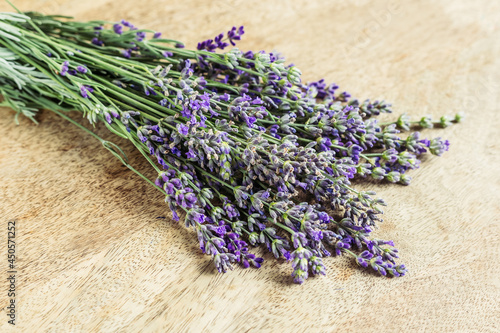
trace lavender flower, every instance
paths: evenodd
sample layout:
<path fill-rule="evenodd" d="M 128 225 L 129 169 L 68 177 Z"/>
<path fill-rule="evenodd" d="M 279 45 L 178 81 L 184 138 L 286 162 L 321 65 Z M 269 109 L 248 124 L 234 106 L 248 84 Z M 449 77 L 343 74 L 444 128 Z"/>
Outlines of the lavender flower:
<path fill-rule="evenodd" d="M 406 271 L 405 265 L 395 265 L 398 254 L 392 242 L 375 239 L 371 236 L 372 229 L 381 219 L 383 201 L 373 192 L 354 189 L 353 180 L 358 176 L 408 185 L 411 179 L 407 172 L 420 166 L 421 155 L 429 153 L 439 156 L 449 149 L 448 141 L 440 139 L 422 139 L 417 131 L 401 139 L 399 128 L 409 131 L 411 126 L 432 127 L 435 123 L 444 127 L 461 120 L 461 116 L 442 117 L 437 123 L 426 117 L 415 123 L 405 114 L 392 123 L 379 123 L 374 116 L 391 112 L 391 106 L 383 101 L 358 100 L 335 85 L 321 80 L 307 84 L 301 82 L 301 71 L 277 53 L 241 51 L 235 47 L 225 53 L 215 53 L 239 41 L 245 30 L 240 27 L 198 43 L 197 50 L 174 50 L 184 45 L 161 38 L 158 32 L 148 39 L 147 34 L 125 20 L 112 26 L 94 27 L 93 23 L 79 23 L 82 30 L 92 34 L 82 34 L 79 44 L 50 27 L 72 27 L 73 22 L 36 14 L 29 14 L 53 22 L 45 27 L 51 35 L 59 37 L 66 47 L 83 50 L 70 55 L 72 63 L 82 64 L 71 70 L 69 61 L 63 62 L 59 72 L 68 88 L 80 91 L 81 98 L 69 99 L 51 85 L 38 86 L 32 91 L 41 91 L 37 98 L 20 88 L 6 91 L 25 103 L 51 109 L 76 109 L 87 115 L 91 122 L 102 121 L 116 134 L 127 138 L 142 152 L 158 174 L 153 184 L 162 192 L 175 220 L 184 214 L 186 226 L 194 230 L 201 252 L 211 255 L 217 271 L 226 272 L 238 264 L 244 267 L 260 267 L 264 260 L 249 252 L 249 247 L 263 245 L 277 258 L 283 257 L 292 264 L 292 277 L 296 283 L 302 283 L 311 275 L 326 275 L 324 256 L 351 255 L 359 266 L 371 269 L 385 276 L 403 276 Z M 53 45 L 41 39 L 36 42 L 45 52 Z M 20 39 L 20 51 L 32 46 L 28 40 Z M 90 49 L 98 61 L 89 62 L 85 55 Z M 51 63 L 35 60 L 50 73 Z M 0 70 L 0 79 L 16 87 L 11 77 L 3 77 Z M 31 29 L 26 22 L 17 22 L 17 29 Z M 17 57 L 15 67 L 22 71 L 24 63 Z M 24 89 L 31 89 L 35 83 L 27 82 Z M 0 34 L 0 46 L 8 42 Z M 90 44 L 107 47 L 97 49 Z M 122 27 L 130 28 L 125 34 Z"/>
<path fill-rule="evenodd" d="M 291 277 L 294 277 L 294 282 L 301 284 L 308 278 L 308 274 L 309 260 L 312 256 L 312 252 L 306 249 L 301 246 L 299 246 L 296 250 L 292 252 L 291 256 L 293 272 Z M 315 260 L 315 271 L 319 271 L 318 270 L 317 266 L 319 265 Z M 316 260 L 316 257 L 313 258 Z"/>
<path fill-rule="evenodd" d="M 244 27 L 242 26 L 238 27 L 240 28 L 233 27 L 229 32 L 228 30 L 227 36 L 231 44 L 231 45 L 235 46 L 236 45 L 234 41 L 236 40 L 239 41 L 244 33 Z"/>
<path fill-rule="evenodd" d="M 86 98 L 90 98 L 89 97 L 88 93 L 92 93 L 94 91 L 91 87 L 86 85 L 82 85 L 80 88 L 80 92 L 82 96 L 82 97 Z"/>
<path fill-rule="evenodd" d="M 94 37 L 91 41 L 91 43 L 97 46 L 103 46 L 104 44 L 102 40 L 100 40 L 96 37 Z"/>
<path fill-rule="evenodd" d="M 68 67 L 70 62 L 66 61 L 61 65 L 60 75 L 62 76 L 66 76 L 68 72 L 69 67 Z"/>
<path fill-rule="evenodd" d="M 123 27 L 122 25 L 117 23 L 113 25 L 113 29 L 116 34 L 120 34 L 120 36 L 123 32 Z"/>
<path fill-rule="evenodd" d="M 146 37 L 146 33 L 141 31 L 142 32 L 137 32 L 136 35 L 136 40 L 140 42 L 143 41 Z"/>
<path fill-rule="evenodd" d="M 440 137 L 430 140 L 429 144 L 429 148 L 430 152 L 434 155 L 440 156 L 446 151 L 448 151 L 449 147 L 449 141 L 447 140 L 442 140 Z"/>
<path fill-rule="evenodd" d="M 85 66 L 77 66 L 76 70 L 80 73 L 84 74 L 87 73 L 88 70 L 87 69 Z"/>

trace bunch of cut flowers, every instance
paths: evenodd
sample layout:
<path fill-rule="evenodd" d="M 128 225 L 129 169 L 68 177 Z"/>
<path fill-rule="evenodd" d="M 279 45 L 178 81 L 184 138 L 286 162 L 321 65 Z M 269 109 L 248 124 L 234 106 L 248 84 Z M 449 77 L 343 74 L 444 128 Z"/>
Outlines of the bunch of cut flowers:
<path fill-rule="evenodd" d="M 382 123 L 377 120 L 378 114 L 391 112 L 391 105 L 383 101 L 358 100 L 337 86 L 323 81 L 302 83 L 300 70 L 277 53 L 241 51 L 234 46 L 244 33 L 244 27 L 234 27 L 226 33 L 198 43 L 195 50 L 186 49 L 181 42 L 163 37 L 159 32 L 138 28 L 124 20 L 118 23 L 101 21 L 79 22 L 67 17 L 29 13 L 0 13 L 0 93 L 3 97 L 2 105 L 13 109 L 34 121 L 38 109 L 50 110 L 95 136 L 109 151 L 163 194 L 174 220 L 183 219 L 186 226 L 193 229 L 202 252 L 211 256 L 218 272 L 225 272 L 235 265 L 260 267 L 264 260 L 252 253 L 252 247 L 263 246 L 276 258 L 283 258 L 291 263 L 293 282 L 302 283 L 311 275 L 325 274 L 324 257 L 348 255 L 361 267 L 373 270 L 384 276 L 403 276 L 407 270 L 403 264 L 397 264 L 398 252 L 393 242 L 374 238 L 371 234 L 381 217 L 384 201 L 372 192 L 353 187 L 352 179 L 365 178 L 407 185 L 411 182 L 407 171 L 418 168 L 423 154 L 441 155 L 448 150 L 449 142 L 440 138 L 424 139 L 414 128 L 446 127 L 462 118 L 460 114 L 433 119 L 426 116 L 414 121 L 404 113 L 394 122 Z M 100 124 L 116 135 L 130 141 L 150 164 L 157 176 L 151 180 L 129 164 L 120 147 L 101 138 L 66 115 L 71 110 L 79 111 L 92 124 Z"/>

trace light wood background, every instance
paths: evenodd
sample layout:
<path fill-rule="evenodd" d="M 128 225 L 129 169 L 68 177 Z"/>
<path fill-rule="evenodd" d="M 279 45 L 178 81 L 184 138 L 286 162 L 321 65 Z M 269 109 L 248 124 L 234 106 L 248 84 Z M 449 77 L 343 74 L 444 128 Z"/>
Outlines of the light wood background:
<path fill-rule="evenodd" d="M 279 50 L 301 69 L 305 80 L 324 78 L 361 98 L 383 98 L 394 103 L 395 116 L 405 112 L 418 116 L 467 112 L 467 122 L 450 128 L 424 131 L 427 136 L 444 136 L 451 141 L 451 150 L 440 158 L 427 158 L 420 169 L 411 173 L 415 182 L 409 187 L 371 183 L 359 186 L 376 190 L 388 203 L 384 222 L 377 231 L 379 237 L 394 240 L 411 272 L 404 278 L 386 279 L 358 269 L 349 258 L 326 258 L 328 277 L 311 278 L 302 286 L 291 284 L 290 265 L 265 256 L 265 265 L 259 270 L 238 268 L 225 275 L 216 273 L 209 258 L 198 251 L 195 233 L 170 219 L 163 197 L 116 160 L 91 137 L 46 110 L 40 115 L 38 127 L 23 118 L 19 127 L 13 123 L 14 111 L 0 108 L 0 267 L 5 272 L 7 220 L 17 219 L 18 267 L 18 331 L 28 332 L 338 332 L 500 332 L 499 290 L 500 142 L 499 90 L 500 84 L 500 4 L 495 1 L 362 1 L 259 1 L 241 0 L 205 1 L 21 0 L 13 2 L 21 9 L 72 15 L 79 19 L 129 20 L 139 26 L 163 31 L 166 36 L 185 41 L 189 47 L 235 25 L 245 25 L 246 33 L 238 47 L 244 50 Z M 124 148 L 136 167 L 147 172 L 147 166 L 126 141 L 115 139 L 99 126 L 96 131 Z M 0 332 L 10 331 L 5 312 L 7 284 L 2 276 L 0 287 Z M 0 10 L 10 11 L 8 5 L 1 3 Z"/>

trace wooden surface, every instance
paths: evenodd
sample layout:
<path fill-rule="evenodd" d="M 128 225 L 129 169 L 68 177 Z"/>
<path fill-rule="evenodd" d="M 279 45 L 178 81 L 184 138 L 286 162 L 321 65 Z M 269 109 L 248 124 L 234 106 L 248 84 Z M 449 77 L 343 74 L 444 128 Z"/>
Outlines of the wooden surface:
<path fill-rule="evenodd" d="M 500 4 L 494 1 L 375 1 L 263 1 L 231 0 L 219 1 L 140 1 L 15 0 L 20 9 L 72 15 L 79 19 L 129 20 L 139 26 L 163 31 L 166 36 L 185 41 L 189 47 L 235 25 L 245 24 L 246 34 L 239 46 L 244 50 L 279 50 L 301 69 L 305 80 L 324 78 L 359 97 L 383 98 L 393 103 L 396 116 L 404 111 L 416 116 L 449 114 L 465 110 L 467 122 L 444 130 L 425 130 L 425 135 L 448 137 L 452 149 L 441 158 L 427 158 L 420 169 L 411 173 L 415 181 L 409 186 L 367 184 L 363 187 L 375 190 L 389 203 L 378 236 L 395 241 L 410 272 L 405 278 L 385 279 L 358 269 L 349 258 L 326 258 L 328 277 L 311 278 L 302 286 L 291 284 L 290 265 L 268 258 L 261 270 L 238 268 L 225 275 L 216 273 L 209 258 L 198 251 L 195 233 L 170 220 L 162 196 L 117 161 L 91 137 L 47 111 L 41 114 L 38 127 L 23 118 L 19 127 L 13 123 L 14 111 L 0 108 L 0 219 L 2 244 L 6 244 L 7 220 L 18 220 L 18 330 L 25 332 L 286 332 L 499 332 L 499 300 L 500 133 L 499 109 L 500 65 Z M 109 136 L 101 126 L 96 131 L 124 148 L 136 167 L 147 172 L 147 166 L 126 142 Z M 7 283 L 0 283 L 0 331 L 10 331 L 5 312 Z M 6 245 L 0 245 L 0 269 L 6 271 Z M 2 2 L 0 10 L 10 10 Z"/>

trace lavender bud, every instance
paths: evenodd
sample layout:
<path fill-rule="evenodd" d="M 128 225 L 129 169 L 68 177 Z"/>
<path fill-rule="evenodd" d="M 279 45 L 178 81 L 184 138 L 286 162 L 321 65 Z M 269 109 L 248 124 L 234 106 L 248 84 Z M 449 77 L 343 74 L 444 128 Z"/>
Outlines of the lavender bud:
<path fill-rule="evenodd" d="M 450 121 L 449 117 L 445 116 L 442 116 L 440 119 L 440 125 L 444 128 L 445 128 L 452 125 L 451 121 Z"/>
<path fill-rule="evenodd" d="M 400 173 L 395 171 L 392 171 L 388 173 L 387 172 L 386 176 L 385 176 L 388 181 L 395 183 L 399 181 L 400 181 Z"/>
<path fill-rule="evenodd" d="M 396 123 L 398 127 L 399 127 L 407 131 L 411 130 L 410 129 L 410 118 L 408 115 L 404 114 L 402 114 L 398 119 Z"/>
<path fill-rule="evenodd" d="M 386 174 L 386 172 L 383 168 L 379 167 L 377 167 L 372 170 L 372 174 L 371 174 L 374 179 L 380 180 L 384 178 Z"/>
<path fill-rule="evenodd" d="M 419 125 L 424 128 L 431 128 L 433 127 L 433 123 L 431 117 L 429 116 L 424 116 L 426 117 L 422 117 L 419 122 Z"/>

